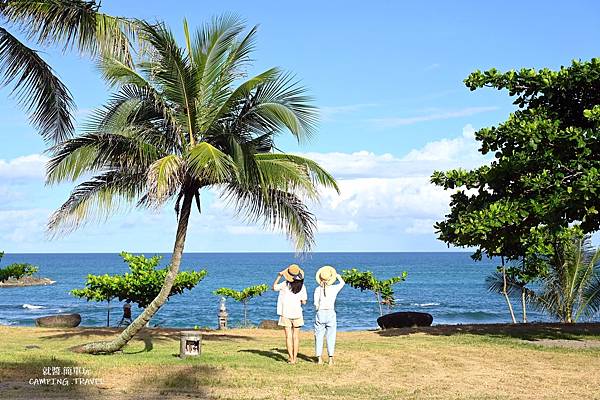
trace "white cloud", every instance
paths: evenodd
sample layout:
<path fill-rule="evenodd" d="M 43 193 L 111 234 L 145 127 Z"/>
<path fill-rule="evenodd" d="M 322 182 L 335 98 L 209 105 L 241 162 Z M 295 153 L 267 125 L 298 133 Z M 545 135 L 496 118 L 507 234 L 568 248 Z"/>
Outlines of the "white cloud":
<path fill-rule="evenodd" d="M 22 156 L 9 160 L 0 159 L 0 179 L 14 181 L 44 179 L 45 173 L 45 165 L 49 158 L 40 154 L 31 154 L 33 155 Z"/>
<path fill-rule="evenodd" d="M 485 107 L 469 107 L 457 110 L 439 111 L 427 114 L 408 117 L 391 117 L 370 119 L 369 121 L 382 128 L 386 128 L 417 124 L 415 123 L 437 120 L 442 120 L 470 116 L 481 113 L 493 111 L 498 109 L 498 107 L 492 106 L 487 106 Z"/>
<path fill-rule="evenodd" d="M 411 221 L 409 226 L 405 229 L 405 233 L 414 234 L 434 234 L 434 228 L 433 228 L 435 221 L 434 219 L 416 219 Z"/>
<path fill-rule="evenodd" d="M 307 153 L 302 155 L 313 158 L 337 178 L 340 189 L 340 195 L 331 190 L 323 192 L 321 202 L 313 206 L 319 220 L 327 221 L 327 225 L 319 225 L 321 232 L 331 231 L 331 226 L 345 227 L 363 231 L 372 230 L 383 230 L 416 234 L 433 234 L 433 222 L 441 219 L 448 210 L 450 193 L 430 183 L 430 176 L 434 170 L 445 170 L 458 167 L 473 168 L 483 164 L 489 160 L 477 152 L 478 145 L 474 138 L 474 128 L 470 125 L 465 125 L 461 136 L 429 142 L 421 148 L 414 149 L 402 157 L 396 157 L 390 154 L 376 154 L 366 151 L 351 153 Z"/>
<path fill-rule="evenodd" d="M 354 232 L 358 231 L 358 225 L 354 221 L 350 221 L 346 223 L 333 223 L 321 221 L 318 221 L 317 224 L 318 231 L 322 233 L 333 233 L 350 232 Z"/>
<path fill-rule="evenodd" d="M 50 213 L 49 210 L 35 208 L 37 209 L 9 210 L 0 210 L 0 238 L 4 241 L 17 243 L 24 242 L 35 242 L 43 239 L 47 218 Z"/>

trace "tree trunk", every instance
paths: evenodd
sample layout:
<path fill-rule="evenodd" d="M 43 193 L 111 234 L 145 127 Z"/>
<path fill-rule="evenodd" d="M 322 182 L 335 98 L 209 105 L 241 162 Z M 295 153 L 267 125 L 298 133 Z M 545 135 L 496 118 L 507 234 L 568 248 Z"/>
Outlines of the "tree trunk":
<path fill-rule="evenodd" d="M 244 311 L 244 327 L 246 327 L 248 326 L 247 317 L 247 302 L 244 301 L 243 303 Z"/>
<path fill-rule="evenodd" d="M 380 293 L 376 291 L 375 293 L 376 295 L 377 301 L 379 306 L 380 316 L 383 316 L 383 310 L 381 302 Z"/>
<path fill-rule="evenodd" d="M 167 300 L 178 273 L 180 265 L 184 247 L 193 198 L 193 194 L 185 193 L 181 210 L 173 253 L 169 270 L 165 278 L 162 288 L 157 296 L 132 323 L 125 328 L 118 337 L 109 342 L 98 342 L 85 345 L 82 350 L 87 353 L 94 354 L 99 354 L 114 353 L 122 348 L 139 332 Z"/>
<path fill-rule="evenodd" d="M 527 323 L 526 303 L 526 292 L 524 287 L 522 287 L 521 290 L 522 311 L 523 315 L 523 323 Z"/>
<path fill-rule="evenodd" d="M 509 297 L 507 291 L 507 283 L 506 270 L 504 264 L 504 260 L 502 257 L 502 262 L 503 284 L 503 290 L 502 292 L 504 296 L 508 306 L 512 321 L 512 323 L 516 324 L 516 320 L 513 308 Z"/>

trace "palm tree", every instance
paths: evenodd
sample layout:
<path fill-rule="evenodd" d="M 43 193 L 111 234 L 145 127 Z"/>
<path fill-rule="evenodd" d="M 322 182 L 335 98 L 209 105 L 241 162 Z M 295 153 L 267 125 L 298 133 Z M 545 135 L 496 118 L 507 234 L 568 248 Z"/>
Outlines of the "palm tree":
<path fill-rule="evenodd" d="M 507 302 L 511 303 L 509 297 L 514 296 L 519 296 L 520 298 L 522 309 L 522 322 L 527 323 L 527 303 L 533 295 L 533 291 L 526 287 L 529 282 L 521 280 L 516 274 L 508 273 L 504 273 L 500 271 L 496 271 L 488 276 L 486 280 L 488 291 L 504 295 L 508 298 Z M 511 308 L 513 319 L 514 324 L 516 320 L 514 317 L 514 312 Z"/>
<path fill-rule="evenodd" d="M 541 289 L 532 299 L 536 306 L 562 322 L 569 323 L 577 322 L 581 316 L 592 317 L 600 310 L 600 249 L 592 248 L 590 236 L 573 235 L 569 240 L 563 240 L 557 244 L 553 255 L 550 260 L 549 272 L 541 281 Z"/>
<path fill-rule="evenodd" d="M 56 143 L 70 137 L 73 132 L 73 116 L 74 104 L 70 92 L 49 66 L 36 51 L 26 45 L 9 31 L 9 26 L 39 45 L 62 45 L 64 52 L 74 48 L 86 55 L 108 54 L 121 60 L 127 64 L 131 64 L 130 39 L 135 37 L 136 23 L 127 19 L 110 16 L 99 12 L 99 6 L 94 1 L 72 0 L 0 0 L 0 86 L 13 85 L 12 92 L 22 107 L 28 112 L 31 122 L 40 132 L 44 139 L 51 143 Z"/>
<path fill-rule="evenodd" d="M 133 202 L 141 207 L 156 208 L 174 200 L 178 224 L 170 267 L 161 291 L 140 316 L 110 343 L 90 343 L 83 350 L 92 353 L 110 353 L 122 348 L 150 319 L 164 303 L 179 269 L 190 215 L 194 201 L 200 213 L 201 189 L 214 188 L 248 221 L 262 221 L 265 226 L 285 231 L 300 251 L 310 249 L 314 239 L 315 220 L 304 201 L 318 199 L 318 186 L 339 190 L 333 177 L 310 159 L 276 151 L 274 140 L 280 133 L 289 132 L 299 141 L 306 140 L 314 130 L 317 114 L 305 92 L 289 75 L 273 68 L 248 79 L 245 72 L 254 44 L 256 26 L 244 35 L 244 24 L 231 15 L 214 19 L 192 36 L 184 20 L 185 48 L 178 47 L 171 31 L 163 24 L 142 23 L 140 33 L 147 46 L 145 54 L 135 67 L 129 67 L 115 58 L 105 58 L 100 65 L 104 78 L 118 90 L 106 106 L 95 113 L 81 135 L 53 146 L 46 179 L 51 183 L 93 175 L 91 179 L 79 184 L 49 222 L 50 232 L 67 232 L 79 226 L 87 217 L 107 215 L 120 204 Z"/>

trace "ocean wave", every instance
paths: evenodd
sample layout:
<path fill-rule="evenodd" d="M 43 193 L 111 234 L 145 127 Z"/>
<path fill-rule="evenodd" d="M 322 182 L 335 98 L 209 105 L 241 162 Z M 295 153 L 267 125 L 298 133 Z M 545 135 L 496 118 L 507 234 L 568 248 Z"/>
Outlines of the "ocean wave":
<path fill-rule="evenodd" d="M 31 310 L 41 309 L 46 308 L 43 306 L 27 304 L 28 303 L 24 304 L 23 303 L 22 308 L 23 308 Z"/>
<path fill-rule="evenodd" d="M 427 307 L 438 306 L 441 304 L 436 302 L 431 302 L 429 303 L 412 303 L 413 306 L 423 307 Z"/>

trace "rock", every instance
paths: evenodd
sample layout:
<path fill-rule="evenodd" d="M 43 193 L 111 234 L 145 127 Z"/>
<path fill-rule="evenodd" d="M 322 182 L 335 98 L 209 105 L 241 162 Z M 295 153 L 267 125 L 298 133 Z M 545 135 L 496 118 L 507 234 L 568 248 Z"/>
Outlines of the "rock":
<path fill-rule="evenodd" d="M 62 314 L 50 316 L 46 316 L 42 317 L 36 319 L 36 326 L 41 327 L 76 327 L 80 324 L 81 320 L 80 314 L 73 313 L 75 314 Z"/>
<path fill-rule="evenodd" d="M 416 327 L 429 326 L 432 324 L 433 318 L 431 314 L 418 312 L 396 312 L 382 316 L 377 319 L 377 323 L 382 329 L 397 328 Z"/>
<path fill-rule="evenodd" d="M 0 288 L 22 287 L 29 286 L 51 285 L 57 282 L 47 278 L 43 278 L 37 277 L 28 276 L 17 279 L 11 278 L 4 282 L 0 282 Z"/>
<path fill-rule="evenodd" d="M 282 329 L 282 327 L 278 325 L 278 321 L 276 320 L 263 320 L 259 323 L 258 328 L 261 329 Z"/>

